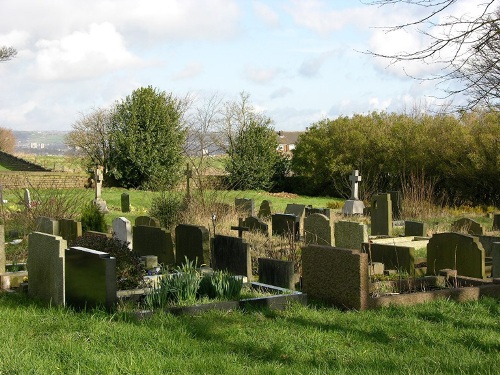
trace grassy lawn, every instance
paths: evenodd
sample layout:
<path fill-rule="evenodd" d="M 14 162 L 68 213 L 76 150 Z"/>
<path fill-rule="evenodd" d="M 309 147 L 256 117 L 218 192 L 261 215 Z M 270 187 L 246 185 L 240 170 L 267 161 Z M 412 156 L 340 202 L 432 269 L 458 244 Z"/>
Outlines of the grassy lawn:
<path fill-rule="evenodd" d="M 284 312 L 258 311 L 209 312 L 198 316 L 175 316 L 159 313 L 151 319 L 137 322 L 129 319 L 126 313 L 119 312 L 113 315 L 98 311 L 78 313 L 68 309 L 43 307 L 16 294 L 2 293 L 0 297 L 0 311 L 2 322 L 3 349 L 0 353 L 0 374 L 64 374 L 68 373 L 133 374 L 157 374 L 161 373 L 190 374 L 325 374 L 329 373 L 360 374 L 408 373 L 493 374 L 500 373 L 500 328 L 499 324 L 500 304 L 495 300 L 489 299 L 463 304 L 442 300 L 413 307 L 401 307 L 361 312 L 342 312 L 333 308 L 293 306 Z"/>

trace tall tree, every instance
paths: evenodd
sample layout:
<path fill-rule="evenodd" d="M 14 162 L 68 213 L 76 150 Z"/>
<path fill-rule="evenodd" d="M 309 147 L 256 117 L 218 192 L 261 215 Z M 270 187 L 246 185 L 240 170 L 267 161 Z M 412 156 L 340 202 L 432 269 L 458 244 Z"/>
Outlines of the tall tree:
<path fill-rule="evenodd" d="M 105 175 L 108 168 L 108 162 L 110 151 L 110 145 L 109 145 L 112 116 L 112 110 L 108 109 L 98 108 L 87 114 L 82 114 L 78 120 L 72 124 L 72 131 L 67 134 L 65 138 L 65 144 L 70 147 L 75 149 L 76 152 L 83 157 L 83 164 L 89 170 L 97 165 L 103 166 Z"/>
<path fill-rule="evenodd" d="M 442 68 L 440 73 L 431 77 L 414 77 L 426 80 L 431 79 L 446 85 L 443 90 L 448 97 L 461 93 L 466 95 L 469 99 L 465 108 L 469 109 L 486 104 L 498 106 L 500 102 L 498 58 L 500 54 L 499 32 L 500 22 L 500 9 L 496 0 L 487 0 L 478 5 L 480 11 L 477 16 L 464 15 L 451 15 L 439 18 L 448 11 L 461 0 L 372 0 L 367 3 L 381 6 L 404 4 L 410 7 L 422 8 L 424 15 L 410 22 L 386 27 L 389 32 L 403 29 L 409 32 L 417 33 L 425 39 L 424 47 L 393 54 L 387 54 L 376 52 L 369 52 L 374 55 L 389 59 L 392 63 L 414 61 L 419 61 L 425 64 L 439 64 Z M 448 84 L 455 81 L 455 87 Z"/>
<path fill-rule="evenodd" d="M 17 52 L 17 50 L 12 47 L 2 46 L 0 48 L 0 62 L 3 62 L 11 60 L 12 58 L 16 56 Z"/>
<path fill-rule="evenodd" d="M 165 189 L 174 185 L 180 178 L 183 159 L 183 150 L 186 138 L 186 132 L 183 125 L 183 118 L 186 108 L 186 102 L 167 93 L 149 86 L 138 89 L 116 106 L 113 118 L 110 141 L 111 152 L 109 160 L 109 172 L 119 185 L 126 187 L 157 189 Z"/>
<path fill-rule="evenodd" d="M 14 135 L 12 130 L 0 127 L 0 151 L 1 151 L 12 154 L 15 150 L 16 143 L 16 139 Z"/>
<path fill-rule="evenodd" d="M 259 189 L 268 190 L 272 187 L 273 179 L 275 172 L 279 165 L 281 156 L 277 151 L 277 136 L 272 126 L 271 119 L 257 112 L 249 102 L 249 94 L 241 93 L 239 101 L 226 103 L 223 125 L 223 129 L 225 136 L 225 141 L 223 145 L 229 157 L 226 163 L 225 168 L 228 173 L 228 179 L 232 188 L 245 190 L 250 189 Z"/>

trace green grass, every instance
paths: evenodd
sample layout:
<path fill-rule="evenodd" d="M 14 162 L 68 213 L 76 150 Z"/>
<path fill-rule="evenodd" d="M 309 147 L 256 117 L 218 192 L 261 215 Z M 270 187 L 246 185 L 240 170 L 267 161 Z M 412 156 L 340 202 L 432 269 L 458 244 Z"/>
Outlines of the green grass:
<path fill-rule="evenodd" d="M 401 307 L 363 312 L 343 312 L 331 308 L 294 306 L 285 312 L 258 311 L 209 312 L 198 316 L 174 316 L 161 313 L 151 319 L 137 322 L 129 319 L 125 313 L 110 315 L 100 311 L 78 313 L 68 309 L 43 307 L 14 294 L 1 294 L 0 299 L 3 349 L 0 353 L 0 374 L 94 374 L 194 374 L 383 374 L 392 373 L 425 374 L 429 373 L 450 374 L 500 374 L 500 331 L 499 322 L 500 306 L 496 300 L 489 299 L 463 304 L 442 300 L 413 307 Z"/>

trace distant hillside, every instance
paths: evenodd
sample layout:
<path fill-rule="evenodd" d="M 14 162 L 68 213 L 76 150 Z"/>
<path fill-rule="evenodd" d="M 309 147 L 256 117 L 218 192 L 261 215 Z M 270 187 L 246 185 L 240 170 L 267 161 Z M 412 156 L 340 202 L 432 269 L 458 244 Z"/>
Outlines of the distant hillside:
<path fill-rule="evenodd" d="M 15 151 L 18 153 L 48 155 L 60 155 L 64 154 L 69 150 L 64 143 L 64 137 L 69 132 L 61 131 L 12 131 L 15 137 L 17 142 Z"/>

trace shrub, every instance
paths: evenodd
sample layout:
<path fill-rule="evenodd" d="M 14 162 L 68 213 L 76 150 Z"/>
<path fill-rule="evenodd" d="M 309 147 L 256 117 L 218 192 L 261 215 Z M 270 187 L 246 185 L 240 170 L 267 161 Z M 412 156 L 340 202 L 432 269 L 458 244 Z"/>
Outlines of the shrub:
<path fill-rule="evenodd" d="M 179 222 L 180 216 L 184 208 L 183 199 L 180 194 L 176 194 L 164 192 L 162 192 L 152 200 L 152 205 L 150 211 L 150 215 L 157 218 L 160 222 L 163 227 L 168 228 L 172 227 Z"/>
<path fill-rule="evenodd" d="M 90 203 L 82 210 L 81 218 L 82 230 L 84 232 L 88 231 L 107 232 L 107 226 L 104 213 L 102 213 L 97 205 Z"/>
<path fill-rule="evenodd" d="M 79 246 L 108 253 L 112 256 L 116 258 L 116 266 L 117 288 L 122 290 L 136 288 L 142 285 L 145 272 L 144 266 L 139 256 L 128 248 L 128 244 L 115 238 L 111 238 L 99 236 L 84 236 L 76 239 L 73 246 Z"/>

